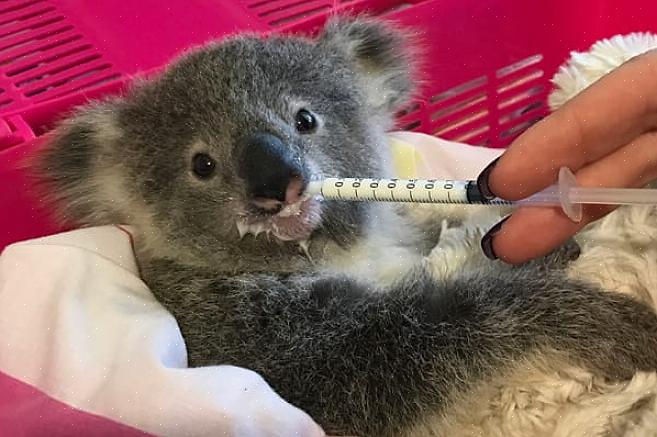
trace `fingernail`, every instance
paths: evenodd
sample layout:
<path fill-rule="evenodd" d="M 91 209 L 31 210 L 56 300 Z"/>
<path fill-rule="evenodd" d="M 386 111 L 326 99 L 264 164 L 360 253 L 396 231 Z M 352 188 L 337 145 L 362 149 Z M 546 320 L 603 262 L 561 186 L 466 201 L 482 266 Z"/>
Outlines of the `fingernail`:
<path fill-rule="evenodd" d="M 499 231 L 505 222 L 511 216 L 507 216 L 491 228 L 484 236 L 481 241 L 481 246 L 482 250 L 486 257 L 492 260 L 498 259 L 498 258 L 494 251 L 493 246 L 493 238 Z"/>
<path fill-rule="evenodd" d="M 490 182 L 488 181 L 491 171 L 493 170 L 500 158 L 500 156 L 486 166 L 484 170 L 480 174 L 477 179 L 477 187 L 480 193 L 486 200 L 490 200 L 495 198 L 496 196 L 490 189 L 488 183 Z"/>

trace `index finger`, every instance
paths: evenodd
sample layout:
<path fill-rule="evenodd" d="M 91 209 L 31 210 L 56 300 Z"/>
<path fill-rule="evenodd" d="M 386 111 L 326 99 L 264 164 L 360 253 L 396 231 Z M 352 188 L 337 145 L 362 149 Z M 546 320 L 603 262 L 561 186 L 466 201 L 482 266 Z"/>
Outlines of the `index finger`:
<path fill-rule="evenodd" d="M 488 180 L 488 186 L 496 196 L 509 200 L 522 199 L 543 189 L 555 182 L 560 168 L 566 166 L 575 172 L 583 166 L 600 159 L 644 133 L 657 129 L 657 49 L 637 57 L 626 63 L 599 80 L 552 114 L 536 124 L 519 137 L 505 152 L 491 171 Z"/>

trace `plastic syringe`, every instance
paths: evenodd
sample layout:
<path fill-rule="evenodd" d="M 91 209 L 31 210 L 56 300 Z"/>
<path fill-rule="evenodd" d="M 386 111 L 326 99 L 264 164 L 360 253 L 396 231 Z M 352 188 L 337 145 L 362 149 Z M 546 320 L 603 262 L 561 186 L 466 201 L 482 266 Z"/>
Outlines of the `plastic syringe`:
<path fill-rule="evenodd" d="M 508 201 L 497 198 L 487 200 L 480 191 L 476 182 L 472 180 L 406 179 L 340 178 L 328 178 L 321 181 L 313 181 L 309 183 L 306 195 L 318 195 L 328 200 L 397 202 L 455 204 L 501 205 L 520 206 L 558 206 L 571 220 L 578 222 L 582 219 L 582 204 L 623 205 L 657 205 L 657 189 L 603 188 L 577 186 L 576 179 L 571 171 L 565 167 L 560 169 L 558 183 L 549 187 L 542 191 L 522 200 Z"/>

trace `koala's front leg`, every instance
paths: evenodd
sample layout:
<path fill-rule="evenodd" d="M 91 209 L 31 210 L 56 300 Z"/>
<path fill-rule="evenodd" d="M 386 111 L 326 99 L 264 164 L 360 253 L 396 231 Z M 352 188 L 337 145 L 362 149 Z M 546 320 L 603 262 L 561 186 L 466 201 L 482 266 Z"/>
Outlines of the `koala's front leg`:
<path fill-rule="evenodd" d="M 492 261 L 484 256 L 480 246 L 481 239 L 495 223 L 499 222 L 502 218 L 498 209 L 481 210 L 456 226 L 445 220 L 441 223 L 440 238 L 437 245 L 433 249 L 423 260 L 423 266 L 437 280 L 454 279 L 466 272 L 471 272 L 480 270 L 496 272 L 514 268 L 499 261 Z M 580 253 L 580 246 L 573 238 L 544 257 L 528 262 L 521 266 L 515 268 L 521 268 L 529 274 L 543 274 L 538 271 L 556 272 L 564 270 L 571 262 L 577 259 Z"/>
<path fill-rule="evenodd" d="M 437 280 L 445 280 L 458 277 L 464 271 L 472 272 L 484 268 L 489 268 L 493 265 L 490 260 L 484 257 L 480 247 L 480 240 L 492 226 L 502 219 L 502 211 L 496 208 L 488 209 L 483 206 L 463 220 L 457 223 L 444 218 L 440 223 L 434 225 L 440 229 L 438 233 L 440 237 L 436 245 L 423 260 L 423 267 Z"/>

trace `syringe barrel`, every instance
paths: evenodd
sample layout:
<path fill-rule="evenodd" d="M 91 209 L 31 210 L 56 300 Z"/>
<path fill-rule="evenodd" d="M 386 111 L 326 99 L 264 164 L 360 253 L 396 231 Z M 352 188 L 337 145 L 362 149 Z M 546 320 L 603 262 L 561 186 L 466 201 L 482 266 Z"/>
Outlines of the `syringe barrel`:
<path fill-rule="evenodd" d="M 467 187 L 470 181 L 463 181 L 419 179 L 382 179 L 360 178 L 327 178 L 319 185 L 310 183 L 309 190 L 314 190 L 323 197 L 330 200 L 401 202 L 434 203 L 469 203 Z"/>
<path fill-rule="evenodd" d="M 570 201 L 574 203 L 596 204 L 611 205 L 653 205 L 657 204 L 657 191 L 648 189 L 612 188 L 580 187 L 575 188 L 571 188 L 569 195 Z"/>

